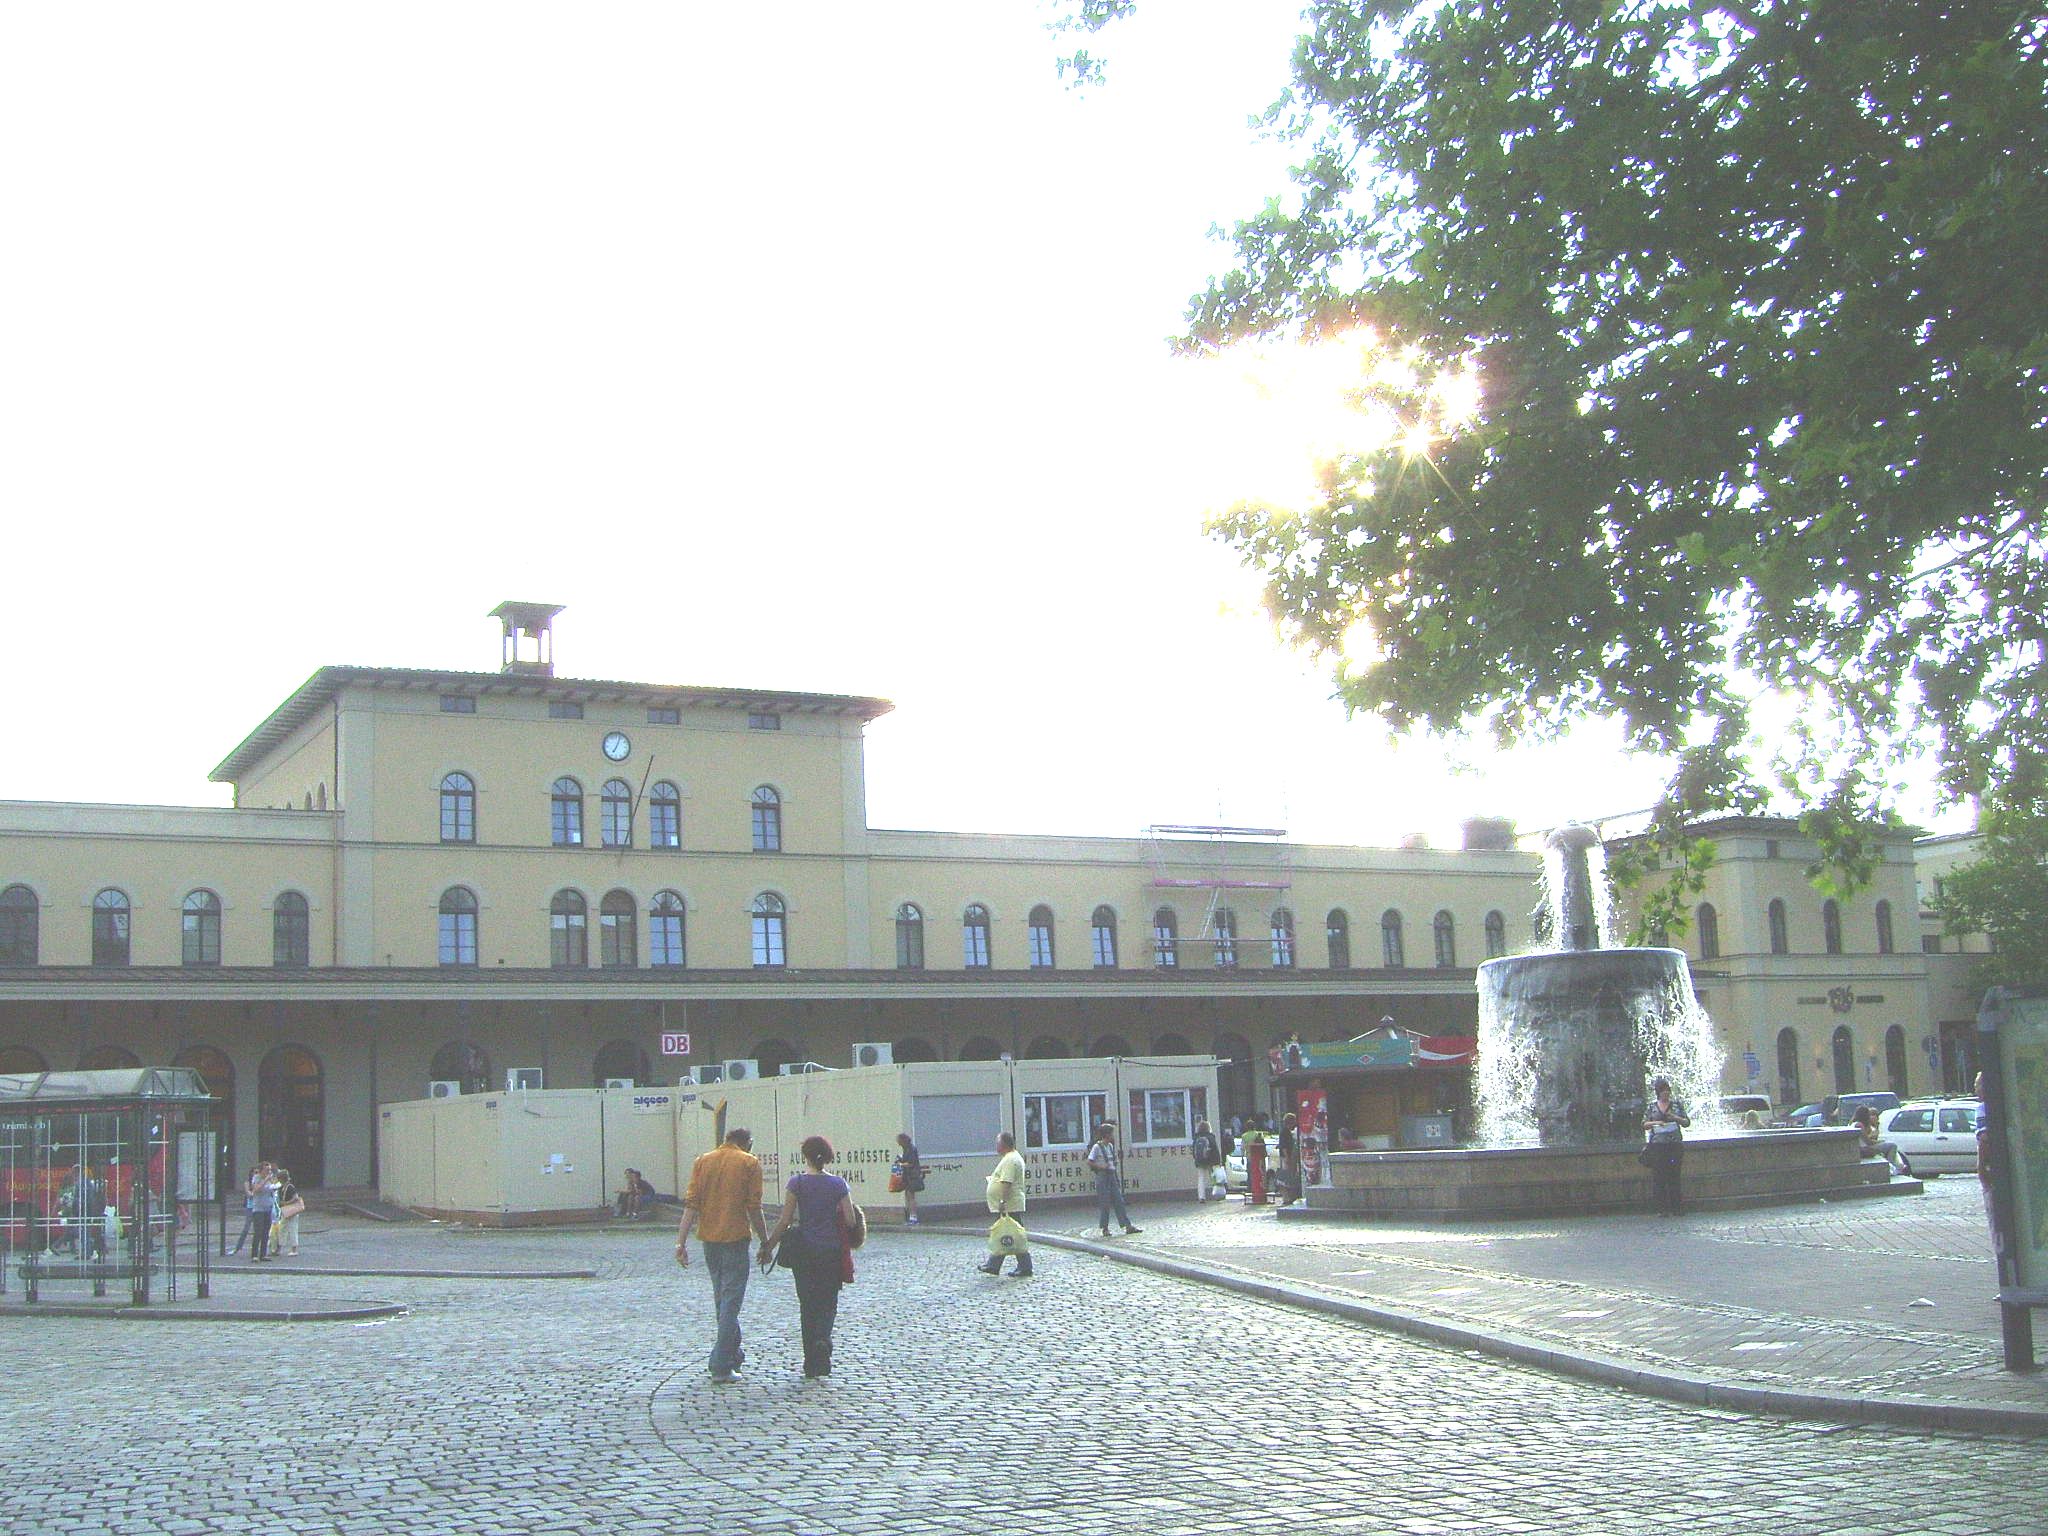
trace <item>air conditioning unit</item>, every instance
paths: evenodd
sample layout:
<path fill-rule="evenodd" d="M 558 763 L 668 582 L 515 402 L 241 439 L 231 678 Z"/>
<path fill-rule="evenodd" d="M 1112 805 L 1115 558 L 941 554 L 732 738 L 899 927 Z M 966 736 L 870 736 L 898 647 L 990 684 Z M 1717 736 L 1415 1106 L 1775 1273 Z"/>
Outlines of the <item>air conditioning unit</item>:
<path fill-rule="evenodd" d="M 604 1091 L 632 1091 L 636 1086 L 636 1080 L 628 1077 L 611 1077 L 604 1080 Z"/>
<path fill-rule="evenodd" d="M 543 1087 L 543 1073 L 541 1068 L 508 1068 L 507 1077 L 507 1092 L 539 1090 Z"/>
<path fill-rule="evenodd" d="M 459 1080 L 431 1080 L 428 1086 L 428 1098 L 433 1099 L 460 1097 L 462 1088 Z"/>
<path fill-rule="evenodd" d="M 758 1061 L 754 1059 L 733 1059 L 722 1062 L 723 1078 L 727 1083 L 754 1080 L 761 1076 Z"/>
<path fill-rule="evenodd" d="M 852 1050 L 852 1062 L 855 1067 L 864 1067 L 893 1064 L 893 1049 L 891 1044 L 884 1042 L 853 1043 Z"/>
<path fill-rule="evenodd" d="M 821 1072 L 829 1070 L 814 1062 L 801 1062 L 783 1063 L 779 1069 L 780 1075 L 803 1075 L 814 1072 Z"/>
<path fill-rule="evenodd" d="M 708 1064 L 688 1069 L 687 1080 L 693 1084 L 701 1086 L 719 1083 L 723 1080 L 724 1068 L 722 1064 Z"/>

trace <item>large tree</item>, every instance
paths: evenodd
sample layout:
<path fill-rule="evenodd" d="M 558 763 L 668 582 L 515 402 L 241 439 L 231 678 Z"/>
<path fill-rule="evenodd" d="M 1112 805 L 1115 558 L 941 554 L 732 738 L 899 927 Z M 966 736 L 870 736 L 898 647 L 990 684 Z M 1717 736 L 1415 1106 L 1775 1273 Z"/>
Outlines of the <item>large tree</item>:
<path fill-rule="evenodd" d="M 1948 873 L 1933 901 L 1950 934 L 1982 933 L 1991 940 L 1991 951 L 1981 958 L 1975 979 L 1981 986 L 2001 984 L 2023 988 L 2048 988 L 2048 830 L 2048 796 L 2035 792 L 1994 798 L 1985 805 L 1980 824 L 1980 853 L 1974 862 Z"/>
<path fill-rule="evenodd" d="M 2038 3 L 2009 0 L 1355 0 L 1311 5 L 1275 128 L 1303 141 L 1293 189 L 1235 228 L 1236 266 L 1194 301 L 1185 346 L 1199 350 L 1275 335 L 1317 338 L 1370 325 L 1418 350 L 1402 358 L 1422 369 L 1476 354 L 1484 394 L 1472 427 L 1432 438 L 1427 399 L 1410 399 L 1410 432 L 1337 459 L 1314 506 L 1243 505 L 1217 520 L 1220 533 L 1266 574 L 1273 611 L 1301 641 L 1339 653 L 1343 697 L 1401 727 L 1542 732 L 1594 711 L 1618 715 L 1638 747 L 1685 753 L 1670 817 L 1739 803 L 1771 775 L 1756 753 L 1750 706 L 1767 690 L 1811 700 L 1778 780 L 1823 810 L 1816 830 L 1842 832 L 1882 808 L 1890 768 L 1932 765 L 1952 792 L 1984 792 L 2048 753 L 2048 599 L 2042 517 L 2048 470 L 2044 252 L 2048 252 L 2048 25 Z M 1087 2 L 1074 18 L 1090 26 L 1130 7 Z"/>

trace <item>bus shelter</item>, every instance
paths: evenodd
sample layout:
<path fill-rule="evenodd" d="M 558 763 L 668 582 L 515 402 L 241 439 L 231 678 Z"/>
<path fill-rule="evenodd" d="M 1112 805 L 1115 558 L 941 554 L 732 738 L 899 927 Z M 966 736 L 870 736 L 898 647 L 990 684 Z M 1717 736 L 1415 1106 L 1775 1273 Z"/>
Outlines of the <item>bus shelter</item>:
<path fill-rule="evenodd" d="M 19 1280 L 31 1305 L 51 1283 L 91 1287 L 93 1297 L 106 1297 L 110 1282 L 127 1282 L 134 1305 L 177 1298 L 186 1288 L 203 1299 L 211 1293 L 206 1228 L 215 1179 L 213 1101 L 199 1073 L 187 1067 L 0 1075 L 0 1190 L 4 1190 L 4 1221 L 0 1221 L 0 1296 Z"/>

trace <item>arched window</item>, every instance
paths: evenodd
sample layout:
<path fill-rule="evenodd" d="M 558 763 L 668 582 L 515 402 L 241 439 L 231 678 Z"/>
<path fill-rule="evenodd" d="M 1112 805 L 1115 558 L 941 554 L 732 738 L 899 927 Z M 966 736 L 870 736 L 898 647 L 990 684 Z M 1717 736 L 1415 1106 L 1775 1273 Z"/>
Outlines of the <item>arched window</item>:
<path fill-rule="evenodd" d="M 1032 1040 L 1024 1054 L 1024 1060 L 1065 1058 L 1068 1053 L 1065 1044 L 1058 1039 L 1050 1036 L 1041 1036 Z"/>
<path fill-rule="evenodd" d="M 48 1071 L 47 1061 L 40 1052 L 26 1046 L 0 1046 L 0 1075 L 23 1075 Z"/>
<path fill-rule="evenodd" d="M 1836 901 L 1831 899 L 1824 902 L 1822 910 L 1824 943 L 1825 953 L 1839 956 L 1843 951 L 1843 942 L 1840 907 Z"/>
<path fill-rule="evenodd" d="M 31 889 L 24 885 L 14 884 L 0 890 L 0 965 L 33 966 L 39 962 L 39 902 Z"/>
<path fill-rule="evenodd" d="M 130 962 L 130 931 L 131 905 L 125 893 L 117 889 L 109 888 L 97 892 L 92 904 L 92 965 L 126 967 Z"/>
<path fill-rule="evenodd" d="M 1094 968 L 1116 969 L 1118 962 L 1116 915 L 1108 905 L 1098 905 L 1091 915 L 1091 943 Z"/>
<path fill-rule="evenodd" d="M 139 1058 L 131 1050 L 118 1045 L 103 1043 L 87 1050 L 81 1054 L 78 1071 L 103 1071 L 132 1069 L 140 1066 Z"/>
<path fill-rule="evenodd" d="M 765 892 L 756 897 L 751 907 L 752 961 L 755 968 L 780 968 L 786 966 L 787 945 L 786 904 L 777 893 Z"/>
<path fill-rule="evenodd" d="M 1095 1057 L 1104 1057 L 1122 1058 L 1132 1055 L 1132 1048 L 1128 1039 L 1120 1035 L 1111 1033 L 1097 1038 L 1090 1047 L 1088 1054 Z"/>
<path fill-rule="evenodd" d="M 779 1076 L 784 1065 L 803 1065 L 808 1058 L 789 1041 L 779 1038 L 770 1038 L 756 1043 L 749 1054 L 757 1062 L 760 1074 L 763 1078 Z"/>
<path fill-rule="evenodd" d="M 599 919 L 600 931 L 600 965 L 604 968 L 638 968 L 637 905 L 629 892 L 614 889 L 601 898 Z"/>
<path fill-rule="evenodd" d="M 550 790 L 551 840 L 555 847 L 580 847 L 583 843 L 583 792 L 580 783 L 573 778 L 564 776 L 554 781 Z"/>
<path fill-rule="evenodd" d="M 1028 963 L 1031 968 L 1052 968 L 1054 964 L 1054 930 L 1053 915 L 1049 907 L 1040 905 L 1032 908 L 1027 919 Z"/>
<path fill-rule="evenodd" d="M 581 893 L 572 889 L 564 889 L 556 892 L 550 903 L 550 965 L 555 968 L 583 968 L 588 966 L 587 902 Z"/>
<path fill-rule="evenodd" d="M 1153 936 L 1155 964 L 1158 968 L 1176 968 L 1178 963 L 1177 917 L 1171 907 L 1161 907 L 1155 911 L 1153 919 Z"/>
<path fill-rule="evenodd" d="M 1707 960 L 1719 958 L 1721 953 L 1717 910 L 1709 903 L 1701 903 L 1696 910 L 1695 916 L 1700 959 Z"/>
<path fill-rule="evenodd" d="M 1326 934 L 1329 968 L 1335 970 L 1348 970 L 1351 966 L 1351 957 L 1348 916 L 1342 909 L 1331 909 L 1326 918 Z"/>
<path fill-rule="evenodd" d="M 1769 904 L 1767 914 L 1770 953 L 1780 955 L 1789 953 L 1789 940 L 1787 926 L 1786 908 L 1782 900 L 1773 899 Z"/>
<path fill-rule="evenodd" d="M 1236 945 L 1237 929 L 1234 910 L 1220 907 L 1213 912 L 1214 942 L 1214 966 L 1223 969 L 1235 969 L 1238 961 Z"/>
<path fill-rule="evenodd" d="M 221 963 L 222 905 L 218 896 L 201 888 L 190 893 L 183 901 L 181 917 L 182 946 L 181 963 L 187 967 L 217 966 Z"/>
<path fill-rule="evenodd" d="M 1878 953 L 1889 954 L 1894 952 L 1895 942 L 1892 907 L 1888 900 L 1879 900 L 1875 907 L 1875 919 Z"/>
<path fill-rule="evenodd" d="M 930 1041 L 920 1037 L 910 1037 L 893 1041 L 891 1047 L 893 1061 L 900 1064 L 934 1062 L 942 1059 Z"/>
<path fill-rule="evenodd" d="M 1779 1031 L 1776 1044 L 1779 1101 L 1788 1106 L 1796 1106 L 1803 1098 L 1800 1088 L 1800 1062 L 1797 1035 L 1794 1029 L 1787 1027 Z"/>
<path fill-rule="evenodd" d="M 615 1039 L 606 1043 L 595 1055 L 593 1062 L 593 1087 L 602 1088 L 608 1080 L 619 1079 L 627 1080 L 640 1087 L 649 1084 L 652 1073 L 650 1056 L 635 1040 Z"/>
<path fill-rule="evenodd" d="M 779 851 L 782 847 L 782 823 L 780 798 L 776 790 L 768 785 L 756 787 L 751 796 L 752 845 L 753 851 Z"/>
<path fill-rule="evenodd" d="M 650 905 L 650 935 L 649 964 L 656 967 L 683 967 L 686 963 L 685 902 L 673 889 L 657 892 Z"/>
<path fill-rule="evenodd" d="M 443 966 L 476 966 L 478 962 L 478 903 L 474 894 L 465 888 L 455 887 L 444 891 L 440 899 L 438 911 L 438 942 L 439 964 Z"/>
<path fill-rule="evenodd" d="M 1490 910 L 1485 917 L 1485 945 L 1487 958 L 1498 958 L 1506 955 L 1505 923 L 1504 914 L 1498 910 Z"/>
<path fill-rule="evenodd" d="M 1454 918 L 1448 910 L 1438 910 L 1433 920 L 1433 932 L 1436 967 L 1440 969 L 1456 967 Z"/>
<path fill-rule="evenodd" d="M 1905 1033 L 1902 1026 L 1894 1024 L 1888 1027 L 1885 1034 L 1885 1051 L 1888 1085 L 1889 1089 L 1903 1099 L 1908 1096 L 1908 1072 Z"/>
<path fill-rule="evenodd" d="M 675 849 L 680 847 L 681 795 L 678 786 L 665 780 L 654 783 L 649 795 L 649 844 L 657 849 Z"/>
<path fill-rule="evenodd" d="M 1388 968 L 1401 968 L 1405 966 L 1405 957 L 1401 917 L 1398 911 L 1390 909 L 1383 913 L 1381 921 L 1383 945 L 1383 964 Z"/>
<path fill-rule="evenodd" d="M 440 840 L 444 843 L 473 843 L 476 839 L 475 812 L 476 793 L 474 781 L 466 773 L 452 772 L 442 778 L 440 785 Z"/>
<path fill-rule="evenodd" d="M 921 909 L 908 902 L 899 905 L 895 913 L 896 967 L 903 970 L 922 970 L 925 966 L 924 921 Z"/>
<path fill-rule="evenodd" d="M 1836 1027 L 1831 1038 L 1832 1062 L 1836 1094 L 1856 1092 L 1854 1049 L 1853 1034 L 1847 1025 Z"/>
<path fill-rule="evenodd" d="M 491 1064 L 487 1052 L 472 1042 L 455 1041 L 445 1043 L 437 1049 L 430 1065 L 428 1076 L 431 1081 L 453 1081 L 459 1083 L 462 1094 L 477 1094 L 489 1091 L 492 1086 Z"/>
<path fill-rule="evenodd" d="M 273 905 L 273 965 L 282 968 L 304 968 L 310 965 L 310 918 L 308 900 L 301 894 L 291 890 L 279 894 Z"/>
<path fill-rule="evenodd" d="M 1184 1055 L 1193 1054 L 1192 1045 L 1186 1037 L 1175 1033 L 1169 1033 L 1156 1036 L 1152 1048 L 1155 1055 Z"/>
<path fill-rule="evenodd" d="M 633 811 L 631 786 L 618 777 L 603 782 L 600 793 L 600 833 L 602 846 L 609 848 L 626 848 L 632 846 Z"/>
<path fill-rule="evenodd" d="M 1002 1049 L 998 1042 L 988 1037 L 973 1037 L 961 1047 L 958 1059 L 964 1061 L 995 1061 L 1001 1059 Z"/>
<path fill-rule="evenodd" d="M 1270 921 L 1271 965 L 1277 969 L 1292 969 L 1295 964 L 1295 927 L 1293 915 L 1289 909 L 1283 907 L 1273 911 Z"/>
<path fill-rule="evenodd" d="M 990 933 L 990 917 L 986 907 L 978 903 L 969 905 L 964 912 L 962 929 L 963 963 L 966 968 L 988 968 L 991 964 Z"/>

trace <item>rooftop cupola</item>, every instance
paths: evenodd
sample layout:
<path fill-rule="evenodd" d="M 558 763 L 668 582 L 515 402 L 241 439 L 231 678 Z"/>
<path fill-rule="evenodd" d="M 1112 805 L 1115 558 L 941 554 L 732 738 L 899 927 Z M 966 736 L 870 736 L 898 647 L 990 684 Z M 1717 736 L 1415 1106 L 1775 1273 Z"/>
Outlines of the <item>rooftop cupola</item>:
<path fill-rule="evenodd" d="M 532 602 L 506 601 L 493 610 L 490 616 L 500 618 L 503 628 L 501 672 L 508 674 L 547 677 L 554 675 L 551 628 L 554 617 L 563 611 L 563 606 Z"/>

